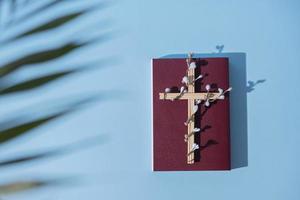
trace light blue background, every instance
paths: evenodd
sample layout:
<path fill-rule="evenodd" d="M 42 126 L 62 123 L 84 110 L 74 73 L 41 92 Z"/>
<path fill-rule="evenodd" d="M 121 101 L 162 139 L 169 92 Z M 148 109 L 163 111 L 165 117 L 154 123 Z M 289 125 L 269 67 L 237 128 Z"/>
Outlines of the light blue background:
<path fill-rule="evenodd" d="M 72 154 L 26 165 L 1 169 L 0 178 L 1 182 L 16 180 L 20 177 L 25 178 L 49 176 L 79 176 L 84 179 L 80 185 L 53 187 L 6 197 L 6 199 L 59 199 L 63 200 L 92 199 L 208 199 L 212 200 L 249 199 L 296 200 L 300 198 L 300 173 L 299 148 L 300 136 L 298 128 L 300 121 L 299 107 L 300 95 L 299 85 L 300 71 L 300 1 L 296 0 L 177 0 L 128 0 L 117 2 L 106 10 L 94 12 L 76 21 L 76 27 L 83 27 L 90 24 L 92 29 L 80 34 L 73 34 L 71 29 L 65 29 L 61 35 L 53 34 L 62 30 L 44 34 L 37 38 L 27 39 L 1 49 L 1 64 L 19 55 L 42 48 L 52 40 L 55 45 L 70 39 L 82 39 L 102 31 L 101 19 L 109 18 L 113 22 L 105 26 L 105 30 L 114 32 L 115 38 L 104 44 L 94 44 L 77 51 L 66 58 L 59 60 L 60 64 L 70 66 L 90 59 L 95 60 L 113 55 L 111 60 L 100 70 L 67 78 L 35 92 L 3 98 L 0 104 L 1 118 L 5 115 L 12 116 L 23 107 L 46 99 L 84 92 L 89 93 L 114 90 L 123 94 L 98 103 L 73 115 L 62 119 L 36 130 L 25 140 L 21 140 L 1 146 L 1 158 L 27 151 L 54 147 L 103 133 L 106 139 L 101 145 Z M 151 171 L 151 153 L 150 64 L 151 58 L 158 57 L 168 54 L 193 52 L 202 53 L 216 52 L 215 45 L 225 44 L 223 52 L 242 52 L 246 54 L 246 68 L 247 80 L 255 80 L 266 79 L 264 83 L 257 85 L 252 92 L 247 94 L 248 150 L 248 166 L 227 171 L 209 172 L 189 172 L 155 173 Z M 52 12 L 60 13 L 83 7 L 93 1 L 85 1 Z M 18 72 L 17 77 L 22 79 L 33 72 Z M 45 65 L 59 67 L 56 60 Z M 50 11 L 43 16 L 52 16 Z"/>

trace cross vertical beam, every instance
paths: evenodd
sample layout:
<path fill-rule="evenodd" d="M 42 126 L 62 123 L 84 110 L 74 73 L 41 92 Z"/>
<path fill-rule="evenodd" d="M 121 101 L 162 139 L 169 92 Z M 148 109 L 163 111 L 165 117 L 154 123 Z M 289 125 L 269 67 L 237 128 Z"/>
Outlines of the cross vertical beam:
<path fill-rule="evenodd" d="M 192 148 L 195 140 L 194 133 L 187 138 L 187 163 L 189 164 L 193 164 L 194 162 L 194 155 L 193 151 L 191 154 Z M 188 99 L 188 118 L 190 118 L 193 114 L 193 108 L 195 101 L 194 99 Z M 195 121 L 194 116 L 191 121 L 188 124 L 188 135 L 193 132 L 193 131 L 195 127 Z M 195 77 L 195 69 L 188 69 L 187 76 L 188 74 L 188 79 L 191 81 L 193 81 Z M 195 88 L 193 83 L 188 85 L 188 93 L 195 93 Z"/>

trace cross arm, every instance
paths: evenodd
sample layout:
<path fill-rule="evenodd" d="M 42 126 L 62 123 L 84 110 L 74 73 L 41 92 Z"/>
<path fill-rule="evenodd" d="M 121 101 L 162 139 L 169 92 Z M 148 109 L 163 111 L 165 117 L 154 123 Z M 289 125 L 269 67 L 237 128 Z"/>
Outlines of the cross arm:
<path fill-rule="evenodd" d="M 207 93 L 183 93 L 179 99 L 185 100 L 192 99 L 197 99 L 206 100 L 207 98 Z M 159 99 L 163 100 L 164 99 L 168 100 L 172 100 L 180 95 L 180 93 L 159 93 Z M 216 99 L 219 95 L 219 93 L 209 93 L 209 99 L 211 100 Z"/>

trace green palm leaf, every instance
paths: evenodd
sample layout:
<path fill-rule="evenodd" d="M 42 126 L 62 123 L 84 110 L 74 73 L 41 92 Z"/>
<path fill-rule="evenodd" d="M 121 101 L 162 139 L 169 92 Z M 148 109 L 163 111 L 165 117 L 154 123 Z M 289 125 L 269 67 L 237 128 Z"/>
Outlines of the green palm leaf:
<path fill-rule="evenodd" d="M 23 138 L 29 135 L 32 131 L 79 109 L 83 105 L 99 98 L 97 96 L 93 96 L 69 103 L 63 108 L 49 114 L 42 110 L 38 110 L 34 107 L 39 113 L 39 117 L 28 120 L 29 112 L 21 117 L 16 113 L 17 116 L 11 120 L 4 120 L 0 121 L 0 145 L 12 142 L 19 138 Z M 16 75 L 12 72 L 22 69 L 26 70 L 26 66 L 33 65 L 41 66 L 41 64 L 62 58 L 80 48 L 90 43 L 91 39 L 87 42 L 69 42 L 58 47 L 50 48 L 36 52 L 20 57 L 0 66 L 0 81 L 8 75 Z M 18 34 L 8 37 L 9 39 L 2 41 L 2 45 L 5 49 L 5 44 L 16 41 L 27 36 L 35 36 L 40 33 L 48 32 L 63 26 L 69 24 L 77 19 L 85 13 L 96 8 L 102 7 L 107 4 L 102 2 L 100 4 L 96 3 L 92 8 L 84 9 L 59 16 L 55 16 L 54 18 Z M 11 85 L 5 86 L 2 85 L 0 89 L 0 97 L 6 95 L 10 95 L 39 88 L 69 75 L 85 70 L 85 68 L 73 68 L 71 69 L 62 69 L 58 72 L 47 74 Z M 39 160 L 47 158 L 72 152 L 77 149 L 82 149 L 82 145 L 69 145 L 46 151 L 39 151 L 31 154 L 25 153 L 21 156 L 14 156 L 4 160 L 0 161 L 0 167 L 7 167 Z M 61 0 L 50 0 L 38 7 L 33 8 L 20 17 L 13 18 L 13 13 L 19 11 L 21 1 L 17 0 L 9 0 L 11 7 L 11 18 L 7 24 L 10 28 L 31 19 L 39 14 L 48 11 L 61 3 L 67 1 Z M 27 181 L 18 181 L 0 184 L 0 195 L 20 192 L 46 186 L 53 184 L 61 183 L 61 180 L 53 180 L 34 179 Z M 22 9 L 28 8 L 37 1 L 23 1 Z M 107 35 L 104 35 L 101 40 L 107 39 Z M 51 104 L 55 104 L 56 101 L 51 101 Z M 88 41 L 84 37 L 82 41 Z M 91 146 L 91 143 L 87 143 L 87 146 Z M 94 38 L 93 42 L 98 42 Z M 32 109 L 27 108 L 28 112 Z"/>
<path fill-rule="evenodd" d="M 75 73 L 75 72 L 79 71 L 79 69 L 77 70 L 68 70 L 61 72 L 59 72 L 33 79 L 16 84 L 12 86 L 7 87 L 2 89 L 0 89 L 0 95 L 4 95 L 13 93 L 18 92 L 22 92 L 37 88 L 42 86 L 59 79 L 71 74 Z"/>
<path fill-rule="evenodd" d="M 59 3 L 63 2 L 64 1 L 66 0 L 54 0 L 52 1 L 47 2 L 41 6 L 34 9 L 27 13 L 26 15 L 22 16 L 21 21 L 22 22 L 23 22 L 29 18 L 30 18 L 39 14 L 48 9 L 53 7 Z M 24 2 L 24 4 L 28 4 L 32 2 L 29 1 L 25 1 L 27 2 Z M 18 23 L 18 21 L 16 21 L 13 23 Z"/>
<path fill-rule="evenodd" d="M 23 66 L 33 64 L 41 63 L 50 61 L 56 59 L 65 55 L 86 44 L 87 43 L 80 44 L 74 43 L 72 42 L 57 48 L 55 48 L 51 50 L 47 50 L 31 54 L 23 57 L 19 59 L 5 65 L 0 68 L 0 78 L 18 69 Z"/>
<path fill-rule="evenodd" d="M 63 112 L 46 117 L 42 118 L 29 122 L 14 126 L 14 127 L 6 129 L 0 131 L 0 144 L 11 140 L 24 135 L 26 133 L 42 125 L 66 114 L 68 112 L 64 111 L 66 112 Z"/>
<path fill-rule="evenodd" d="M 49 22 L 45 24 L 43 24 L 31 30 L 25 32 L 16 37 L 15 38 L 15 39 L 19 39 L 26 36 L 33 34 L 34 34 L 48 30 L 56 28 L 73 20 L 78 17 L 82 15 L 85 11 L 79 11 L 81 12 L 76 12 L 71 14 L 65 15 L 67 16 L 62 16 Z"/>
<path fill-rule="evenodd" d="M 0 185 L 0 195 L 5 195 L 12 194 L 29 190 L 40 188 L 49 186 L 66 184 L 67 182 L 74 181 L 74 180 L 70 178 L 64 178 L 66 179 L 59 178 L 61 179 L 35 179 L 31 180 L 17 181 L 5 184 Z"/>
<path fill-rule="evenodd" d="M 0 167 L 5 167 L 18 164 L 25 163 L 36 160 L 38 160 L 46 158 L 60 154 L 59 153 L 59 151 L 50 151 L 46 152 L 38 153 L 35 154 L 23 156 L 11 159 L 10 159 L 3 161 L 0 162 Z"/>
<path fill-rule="evenodd" d="M 51 182 L 35 180 L 36 181 L 19 181 L 7 184 L 0 185 L 0 193 L 1 195 L 5 195 L 10 194 L 27 190 L 29 190 L 45 186 L 50 184 Z"/>
<path fill-rule="evenodd" d="M 102 144 L 107 139 L 104 134 L 99 136 L 93 137 L 83 140 L 81 140 L 78 142 L 62 146 L 49 150 L 40 151 L 33 153 L 28 154 L 28 153 L 21 156 L 15 157 L 9 159 L 3 160 L 0 161 L 0 168 L 18 164 L 22 164 L 34 161 L 39 161 L 44 159 L 53 157 L 57 156 L 61 156 L 67 154 L 73 153 L 76 151 L 85 149 L 90 148 L 96 145 Z"/>
<path fill-rule="evenodd" d="M 0 129 L 0 145 L 4 143 L 17 138 L 23 136 L 32 130 L 41 126 L 51 121 L 77 110 L 83 106 L 91 102 L 99 99 L 100 97 L 96 95 L 95 96 L 91 96 L 86 98 L 83 98 L 72 103 L 69 103 L 66 108 L 62 108 L 57 112 L 53 114 L 46 116 L 27 122 L 18 122 L 21 120 L 12 120 L 9 122 L 6 123 L 8 124 L 13 124 L 9 127 L 4 129 Z"/>

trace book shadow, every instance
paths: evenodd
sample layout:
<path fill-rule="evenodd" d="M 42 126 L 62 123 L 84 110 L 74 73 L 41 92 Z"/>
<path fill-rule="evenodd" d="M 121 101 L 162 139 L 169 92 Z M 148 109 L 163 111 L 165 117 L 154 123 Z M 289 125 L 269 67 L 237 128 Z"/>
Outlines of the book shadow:
<path fill-rule="evenodd" d="M 247 111 L 247 93 L 251 90 L 252 92 L 253 88 L 252 86 L 250 90 L 248 85 L 247 87 L 246 64 L 246 53 L 240 52 L 232 52 L 228 53 L 222 53 L 200 54 L 194 54 L 193 56 L 196 58 L 202 58 L 225 57 L 229 58 L 229 73 L 230 85 L 233 89 L 230 93 L 230 132 L 231 154 L 231 168 L 234 169 L 248 166 L 248 138 Z M 202 150 L 211 146 L 217 144 L 217 141 L 208 141 L 204 146 L 200 146 L 200 151 L 199 151 L 195 152 L 195 160 L 200 158 L 200 154 L 201 150 Z M 172 54 L 161 57 L 164 58 L 186 58 L 188 54 Z M 260 81 L 261 84 L 264 81 Z"/>

